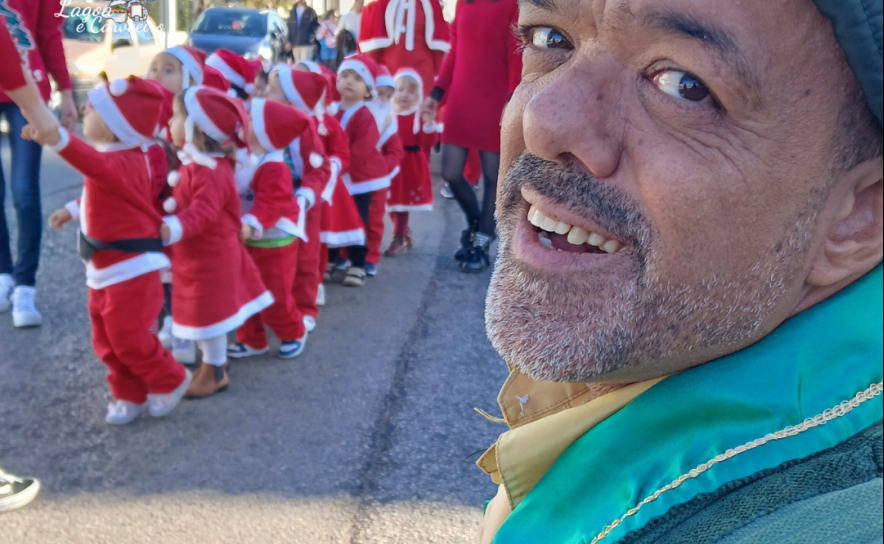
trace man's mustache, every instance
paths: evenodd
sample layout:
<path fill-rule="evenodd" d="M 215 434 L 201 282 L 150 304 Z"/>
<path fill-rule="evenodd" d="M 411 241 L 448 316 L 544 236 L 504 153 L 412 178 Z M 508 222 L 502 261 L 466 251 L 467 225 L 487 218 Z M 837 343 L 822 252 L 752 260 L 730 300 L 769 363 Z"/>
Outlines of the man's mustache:
<path fill-rule="evenodd" d="M 521 203 L 520 188 L 527 188 L 542 195 L 557 205 L 566 208 L 575 213 L 589 218 L 603 229 L 630 245 L 642 256 L 648 253 L 651 240 L 651 223 L 641 211 L 638 202 L 611 183 L 604 182 L 591 174 L 588 170 L 569 162 L 562 163 L 546 160 L 525 151 L 514 161 L 504 177 L 500 203 L 503 211 L 510 211 Z"/>

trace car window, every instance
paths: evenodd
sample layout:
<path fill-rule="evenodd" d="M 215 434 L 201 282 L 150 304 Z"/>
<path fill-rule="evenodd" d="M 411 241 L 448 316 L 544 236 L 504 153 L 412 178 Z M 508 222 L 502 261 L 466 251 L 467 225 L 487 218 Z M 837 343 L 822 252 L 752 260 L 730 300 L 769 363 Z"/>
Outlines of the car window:
<path fill-rule="evenodd" d="M 102 17 L 91 14 L 83 15 L 79 10 L 77 15 L 71 15 L 71 9 L 66 7 L 65 12 L 66 16 L 62 28 L 63 35 L 65 39 L 75 40 L 84 42 L 95 43 L 103 43 L 106 35 L 101 31 L 104 21 Z"/>
<path fill-rule="evenodd" d="M 136 34 L 137 34 L 139 43 L 142 45 L 150 45 L 155 43 L 155 39 L 153 34 L 149 26 L 146 22 L 140 22 L 134 24 Z"/>
<path fill-rule="evenodd" d="M 132 37 L 127 23 L 118 24 L 120 23 L 114 23 L 112 34 L 112 43 L 114 47 L 129 46 L 133 45 Z"/>
<path fill-rule="evenodd" d="M 243 11 L 219 9 L 210 9 L 202 13 L 194 26 L 193 33 L 200 34 L 209 34 L 251 37 L 264 37 L 267 32 L 267 19 L 265 15 L 255 11 Z"/>

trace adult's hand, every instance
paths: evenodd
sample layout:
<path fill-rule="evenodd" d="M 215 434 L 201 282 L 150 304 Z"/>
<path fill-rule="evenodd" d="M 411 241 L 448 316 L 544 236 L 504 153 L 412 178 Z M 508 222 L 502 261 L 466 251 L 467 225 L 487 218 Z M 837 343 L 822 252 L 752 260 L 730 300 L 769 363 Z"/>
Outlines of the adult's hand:
<path fill-rule="evenodd" d="M 66 90 L 61 92 L 62 97 L 61 110 L 61 126 L 72 132 L 75 130 L 78 119 L 78 111 L 71 90 Z"/>
<path fill-rule="evenodd" d="M 421 117 L 429 116 L 433 119 L 436 119 L 438 112 L 439 102 L 431 97 L 427 97 L 424 101 L 421 106 L 420 113 Z"/>

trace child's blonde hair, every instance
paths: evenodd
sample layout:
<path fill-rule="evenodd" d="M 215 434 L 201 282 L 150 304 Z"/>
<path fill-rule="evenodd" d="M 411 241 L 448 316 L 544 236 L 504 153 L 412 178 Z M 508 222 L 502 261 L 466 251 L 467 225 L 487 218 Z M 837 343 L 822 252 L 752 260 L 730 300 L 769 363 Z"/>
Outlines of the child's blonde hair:
<path fill-rule="evenodd" d="M 419 91 L 420 85 L 418 81 L 413 77 L 409 75 L 400 75 L 396 80 L 396 90 L 400 90 L 400 88 L 406 88 L 416 93 Z"/>

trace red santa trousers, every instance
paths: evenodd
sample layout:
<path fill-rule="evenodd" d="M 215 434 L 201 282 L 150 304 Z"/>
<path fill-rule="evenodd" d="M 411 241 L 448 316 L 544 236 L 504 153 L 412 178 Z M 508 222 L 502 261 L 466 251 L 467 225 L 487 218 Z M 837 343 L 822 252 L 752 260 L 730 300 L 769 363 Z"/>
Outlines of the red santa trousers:
<path fill-rule="evenodd" d="M 317 318 L 319 314 L 319 309 L 316 303 L 318 288 L 322 281 L 325 265 L 321 263 L 323 249 L 321 241 L 322 204 L 318 203 L 306 212 L 306 223 L 305 230 L 308 241 L 298 240 L 299 245 L 297 271 L 293 288 L 293 295 L 298 310 L 301 314 Z"/>
<path fill-rule="evenodd" d="M 367 226 L 366 239 L 366 245 L 368 252 L 366 258 L 366 262 L 376 265 L 379 263 L 381 255 L 381 247 L 383 239 L 385 227 L 385 214 L 388 195 L 388 189 L 374 191 L 369 211 L 369 223 Z"/>
<path fill-rule="evenodd" d="M 107 377 L 114 399 L 139 404 L 146 402 L 148 393 L 165 394 L 174 391 L 185 380 L 185 368 L 175 360 L 150 331 L 163 304 L 163 289 L 159 274 L 158 270 L 100 289 L 90 289 L 88 303 L 92 332 L 92 344 L 97 357 L 107 365 L 109 372 Z"/>
<path fill-rule="evenodd" d="M 302 317 L 296 306 L 292 293 L 298 259 L 298 241 L 278 248 L 259 248 L 246 246 L 247 251 L 252 258 L 260 273 L 262 281 L 267 289 L 274 296 L 274 304 L 252 316 L 236 331 L 237 341 L 255 349 L 265 349 L 268 345 L 268 337 L 264 326 L 265 322 L 280 340 L 289 341 L 301 339 L 306 332 Z"/>

